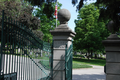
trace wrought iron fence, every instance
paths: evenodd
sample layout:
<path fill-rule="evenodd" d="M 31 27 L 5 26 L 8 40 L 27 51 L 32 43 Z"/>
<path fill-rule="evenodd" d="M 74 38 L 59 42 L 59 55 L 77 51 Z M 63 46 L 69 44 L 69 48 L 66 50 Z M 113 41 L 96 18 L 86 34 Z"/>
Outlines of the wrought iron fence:
<path fill-rule="evenodd" d="M 0 59 L 0 69 L 1 71 L 0 76 L 0 80 L 50 80 L 50 79 L 52 75 L 52 56 L 51 51 L 52 53 L 51 47 L 49 43 L 44 42 L 34 35 L 31 30 L 27 28 L 27 27 L 20 23 L 19 23 L 11 18 L 9 18 L 6 16 L 4 16 L 4 12 L 3 10 L 2 21 L 2 28 L 1 42 Z"/>
<path fill-rule="evenodd" d="M 65 80 L 72 80 L 72 55 L 73 57 L 72 53 L 73 49 L 73 46 L 72 43 L 68 49 L 66 44 L 66 49 L 65 53 L 66 51 L 65 56 Z"/>

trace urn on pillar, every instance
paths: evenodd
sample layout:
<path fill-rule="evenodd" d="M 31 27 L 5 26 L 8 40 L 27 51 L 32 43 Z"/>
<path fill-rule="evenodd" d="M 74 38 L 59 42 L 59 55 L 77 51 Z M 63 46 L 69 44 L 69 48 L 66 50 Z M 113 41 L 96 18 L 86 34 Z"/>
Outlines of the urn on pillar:
<path fill-rule="evenodd" d="M 109 31 L 112 33 L 107 39 L 103 41 L 104 47 L 105 45 L 106 57 L 106 69 L 105 67 L 106 71 L 105 69 L 106 75 L 106 80 L 120 80 L 120 38 L 116 35 L 118 34 L 114 34 L 116 33 L 116 29 L 115 24 L 113 21 L 111 21 L 107 24 L 109 25 L 107 26 Z"/>
<path fill-rule="evenodd" d="M 75 35 L 76 33 L 71 30 L 68 26 L 67 22 L 68 22 L 71 16 L 70 12 L 66 9 L 61 9 L 58 13 L 58 20 L 60 21 L 60 25 L 55 28 L 55 30 L 52 30 L 50 31 L 53 36 L 53 42 L 54 40 L 53 47 L 53 79 L 51 80 L 65 80 L 65 45 L 68 44 L 67 48 L 68 47 L 72 44 L 72 39 Z"/>

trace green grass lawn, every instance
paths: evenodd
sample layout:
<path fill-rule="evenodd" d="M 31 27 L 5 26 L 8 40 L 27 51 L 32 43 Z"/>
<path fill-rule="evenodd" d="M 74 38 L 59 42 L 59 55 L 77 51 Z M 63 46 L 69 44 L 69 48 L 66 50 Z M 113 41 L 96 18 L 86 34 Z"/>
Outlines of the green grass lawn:
<path fill-rule="evenodd" d="M 72 63 L 73 67 L 72 65 L 73 69 L 84 68 L 91 68 L 93 67 L 87 64 L 81 64 L 83 63 L 73 61 L 73 65 Z"/>
<path fill-rule="evenodd" d="M 81 59 L 75 58 L 74 57 L 73 62 L 81 62 L 79 63 L 84 64 L 95 65 L 104 66 L 106 62 L 106 60 L 102 59 L 90 59 L 88 62 L 88 59 Z"/>
<path fill-rule="evenodd" d="M 43 61 L 39 61 L 39 62 L 45 69 L 49 70 L 50 68 L 49 60 L 41 60 Z"/>
<path fill-rule="evenodd" d="M 106 62 L 106 60 L 102 59 L 90 59 L 88 62 L 88 59 L 82 58 L 83 59 L 79 58 L 73 58 L 73 69 L 84 68 L 92 68 L 91 64 L 92 65 L 104 66 Z M 42 59 L 43 60 L 38 63 L 42 64 L 46 69 L 50 69 L 49 60 L 48 58 L 44 57 L 40 59 Z"/>
<path fill-rule="evenodd" d="M 93 65 L 104 66 L 106 62 L 105 60 L 101 59 L 90 59 L 88 62 L 88 59 L 85 59 L 73 58 L 73 69 L 80 68 L 90 68 L 92 64 Z"/>

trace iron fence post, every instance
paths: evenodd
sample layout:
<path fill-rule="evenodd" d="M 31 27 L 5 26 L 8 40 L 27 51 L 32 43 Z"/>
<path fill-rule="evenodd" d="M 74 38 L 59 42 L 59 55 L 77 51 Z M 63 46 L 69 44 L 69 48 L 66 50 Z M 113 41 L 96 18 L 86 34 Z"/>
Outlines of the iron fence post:
<path fill-rule="evenodd" d="M 2 76 L 2 71 L 1 73 L 2 69 L 2 56 L 3 52 L 2 54 L 3 44 L 3 34 L 4 28 L 3 30 L 4 24 L 4 9 L 2 12 L 2 29 L 1 33 L 2 31 L 1 38 L 1 43 L 0 56 L 0 80 L 1 80 Z"/>

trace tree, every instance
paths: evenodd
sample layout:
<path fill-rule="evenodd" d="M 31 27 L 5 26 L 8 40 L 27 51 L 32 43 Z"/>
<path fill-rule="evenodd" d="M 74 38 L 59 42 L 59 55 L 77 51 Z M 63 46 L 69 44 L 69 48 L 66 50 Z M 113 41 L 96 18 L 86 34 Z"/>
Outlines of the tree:
<path fill-rule="evenodd" d="M 104 48 L 101 42 L 108 36 L 108 32 L 105 26 L 106 25 L 105 21 L 101 20 L 102 21 L 97 20 L 99 19 L 99 11 L 98 7 L 94 6 L 94 4 L 88 4 L 90 5 L 85 5 L 84 8 L 83 6 L 79 12 L 77 19 L 78 20 L 75 20 L 76 27 L 75 28 L 76 35 L 74 39 L 74 49 L 77 50 L 82 50 L 86 49 L 85 50 L 89 52 L 87 53 L 92 53 L 98 51 L 103 51 Z"/>
<path fill-rule="evenodd" d="M 44 14 L 46 14 L 48 18 L 53 18 L 52 13 L 54 10 L 54 6 L 53 8 L 52 3 L 54 3 L 58 0 L 24 0 L 27 1 L 33 5 L 33 6 L 37 6 L 42 7 L 42 4 L 45 3 L 44 12 Z M 86 0 L 80 0 L 78 5 L 76 7 L 78 11 L 82 6 L 84 1 L 88 1 Z M 71 0 L 72 2 L 71 3 L 75 6 L 78 2 L 78 0 Z"/>
<path fill-rule="evenodd" d="M 10 17 L 19 22 L 23 24 L 29 28 L 33 30 L 39 29 L 40 27 L 40 19 L 39 19 L 36 17 L 32 15 L 33 8 L 29 3 L 23 2 L 20 0 L 3 0 L 1 1 L 0 2 L 0 15 L 2 15 L 2 10 L 4 10 L 5 14 L 5 16 Z M 42 39 L 42 32 L 38 32 L 41 33 L 38 37 L 41 39 Z M 0 25 L 2 20 L 2 16 L 0 16 Z"/>
<path fill-rule="evenodd" d="M 48 18 L 46 14 L 44 14 L 44 10 L 45 4 L 44 2 L 43 4 L 40 8 L 36 8 L 36 11 L 35 9 L 34 14 L 35 16 L 40 18 L 41 22 L 41 26 L 40 31 L 42 31 L 44 35 L 43 38 L 43 40 L 48 42 L 52 42 L 52 36 L 49 31 L 54 29 L 56 24 L 56 19 Z M 59 11 L 61 6 L 62 6 L 59 2 L 58 4 L 58 11 Z M 55 11 L 55 3 L 52 3 L 52 5 L 54 8 Z M 54 16 L 54 10 L 52 13 L 52 16 Z M 57 23 L 58 24 L 59 24 L 58 20 Z"/>
<path fill-rule="evenodd" d="M 101 19 L 105 19 L 103 20 L 108 19 L 111 21 L 111 20 L 115 23 L 114 28 L 115 33 L 116 32 L 119 31 L 120 23 L 120 0 L 97 0 L 96 4 L 100 9 L 100 14 L 99 18 Z M 101 6 L 102 4 L 102 8 Z"/>
<path fill-rule="evenodd" d="M 50 4 L 50 3 L 54 3 L 58 0 L 25 0 L 31 3 L 32 5 L 36 6 L 40 6 L 40 8 L 45 1 L 47 7 L 51 7 L 52 10 L 53 6 L 52 8 Z M 75 6 L 78 2 L 78 4 L 76 8 L 79 10 L 82 6 L 83 6 L 84 2 L 85 1 L 85 2 L 89 0 L 79 0 L 81 1 L 76 0 L 71 0 L 73 5 Z M 48 5 L 47 6 L 47 4 L 48 4 Z"/>
<path fill-rule="evenodd" d="M 96 3 L 99 7 L 100 4 L 100 18 L 107 19 L 105 18 L 112 20 L 113 20 L 116 25 L 115 24 L 115 29 L 116 31 L 120 30 L 118 29 L 120 25 L 120 0 L 97 0 Z M 48 16 L 48 17 L 52 17 L 51 12 L 53 11 L 53 7 L 51 6 L 52 4 L 51 3 L 58 1 L 56 0 L 25 0 L 33 4 L 34 5 L 41 6 L 44 1 L 46 4 L 45 8 L 44 9 L 45 14 L 49 15 Z M 78 6 L 77 4 L 76 9 L 78 11 L 83 7 L 84 3 L 84 2 L 88 1 L 92 1 L 90 0 L 79 0 L 79 3 L 78 0 L 71 0 L 73 5 L 75 6 L 78 2 Z M 102 4 L 102 8 L 101 6 Z"/>

